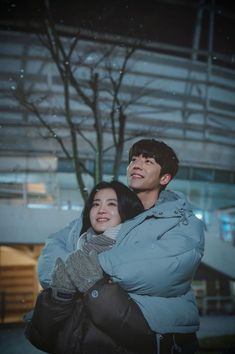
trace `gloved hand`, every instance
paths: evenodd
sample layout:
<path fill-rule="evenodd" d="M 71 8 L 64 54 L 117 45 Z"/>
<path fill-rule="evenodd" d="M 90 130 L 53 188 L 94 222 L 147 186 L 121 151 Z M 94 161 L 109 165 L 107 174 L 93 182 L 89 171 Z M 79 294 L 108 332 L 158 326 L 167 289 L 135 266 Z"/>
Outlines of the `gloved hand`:
<path fill-rule="evenodd" d="M 103 271 L 99 263 L 97 253 L 93 251 L 86 255 L 82 250 L 78 250 L 69 255 L 65 263 L 66 270 L 70 278 L 75 286 L 81 293 L 85 292 L 104 276 Z"/>
<path fill-rule="evenodd" d="M 68 274 L 67 273 L 65 268 L 65 264 L 62 259 L 58 257 L 55 264 L 52 275 L 52 284 L 51 282 L 52 288 L 52 294 L 55 299 L 62 301 L 67 301 L 72 299 L 76 291 L 76 290 L 70 279 Z"/>

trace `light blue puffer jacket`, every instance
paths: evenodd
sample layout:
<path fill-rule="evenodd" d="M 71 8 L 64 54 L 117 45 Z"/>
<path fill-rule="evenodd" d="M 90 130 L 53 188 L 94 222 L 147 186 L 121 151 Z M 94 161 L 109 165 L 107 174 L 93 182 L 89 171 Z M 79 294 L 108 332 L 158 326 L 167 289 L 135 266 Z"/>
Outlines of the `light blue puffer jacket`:
<path fill-rule="evenodd" d="M 199 329 L 199 316 L 191 284 L 193 277 L 203 255 L 204 247 L 204 235 L 202 222 L 194 216 L 190 207 L 183 196 L 167 190 L 162 192 L 155 206 L 123 224 L 117 238 L 117 242 L 111 250 L 99 254 L 99 260 L 104 271 L 112 277 L 113 281 L 118 282 L 129 294 L 140 307 L 152 330 L 162 333 L 174 332 L 179 333 L 190 333 Z M 68 227 L 49 237 L 39 259 L 38 269 L 40 282 L 44 288 L 50 284 L 50 274 L 54 265 L 55 257 L 66 258 L 69 253 L 76 250 L 81 227 L 81 220 L 79 219 L 71 223 Z"/>

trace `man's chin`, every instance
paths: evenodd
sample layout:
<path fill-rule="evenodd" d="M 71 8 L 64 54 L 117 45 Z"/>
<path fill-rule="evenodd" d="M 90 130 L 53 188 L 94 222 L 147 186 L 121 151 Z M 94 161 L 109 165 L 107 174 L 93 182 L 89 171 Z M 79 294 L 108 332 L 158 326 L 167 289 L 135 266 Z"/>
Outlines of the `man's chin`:
<path fill-rule="evenodd" d="M 143 189 L 139 187 L 135 186 L 128 186 L 137 194 L 143 192 Z"/>

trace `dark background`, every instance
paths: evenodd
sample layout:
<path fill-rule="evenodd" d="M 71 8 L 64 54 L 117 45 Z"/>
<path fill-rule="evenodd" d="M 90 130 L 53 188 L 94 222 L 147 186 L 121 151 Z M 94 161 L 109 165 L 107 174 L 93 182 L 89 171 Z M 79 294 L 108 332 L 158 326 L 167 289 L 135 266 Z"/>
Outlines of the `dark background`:
<path fill-rule="evenodd" d="M 207 9 L 213 2 L 215 7 L 215 18 L 213 51 L 228 55 L 235 55 L 235 17 L 234 2 L 230 1 L 216 0 L 212 1 L 174 0 L 148 0 L 144 1 L 130 0 L 98 0 L 94 1 L 88 0 L 55 0 L 50 2 L 54 19 L 57 23 L 67 25 L 99 32 L 119 35 L 137 38 L 144 40 L 162 42 L 168 44 L 173 44 L 184 47 L 192 47 L 192 43 L 198 5 L 202 2 Z M 42 21 L 44 17 L 44 5 L 42 0 L 34 0 L 30 1 L 18 0 L 1 0 L 0 11 L 0 20 L 5 22 L 10 21 L 9 29 L 13 29 L 15 24 L 22 21 L 28 24 L 32 21 Z M 209 10 L 206 10 L 203 15 L 202 28 L 202 33 L 200 43 L 200 49 L 208 49 L 208 26 Z"/>

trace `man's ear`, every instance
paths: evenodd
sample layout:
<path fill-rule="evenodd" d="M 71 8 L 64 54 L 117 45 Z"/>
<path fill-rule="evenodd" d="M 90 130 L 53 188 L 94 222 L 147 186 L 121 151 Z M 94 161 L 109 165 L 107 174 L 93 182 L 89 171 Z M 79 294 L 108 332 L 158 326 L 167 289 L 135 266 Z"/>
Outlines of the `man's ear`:
<path fill-rule="evenodd" d="M 170 181 L 172 178 L 170 174 L 164 174 L 160 179 L 160 185 L 167 185 Z"/>

